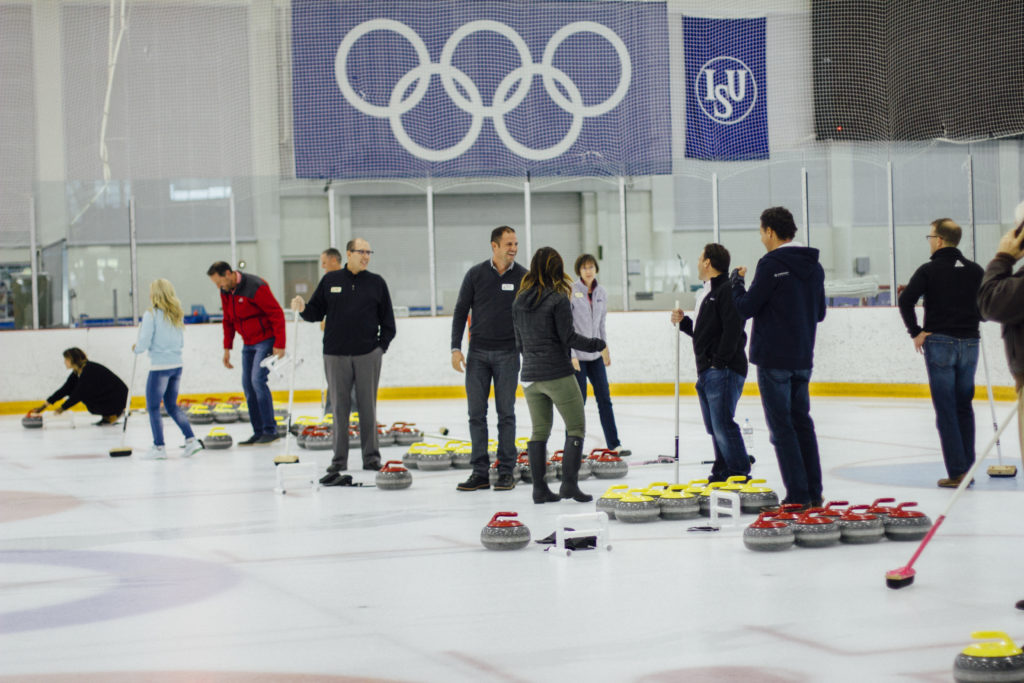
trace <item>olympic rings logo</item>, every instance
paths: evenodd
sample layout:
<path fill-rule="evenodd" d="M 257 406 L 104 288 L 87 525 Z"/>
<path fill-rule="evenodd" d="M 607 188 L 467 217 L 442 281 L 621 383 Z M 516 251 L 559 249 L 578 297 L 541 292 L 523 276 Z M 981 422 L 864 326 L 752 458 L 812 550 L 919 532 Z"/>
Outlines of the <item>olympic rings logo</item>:
<path fill-rule="evenodd" d="M 566 152 L 577 141 L 585 118 L 601 116 L 615 108 L 625 96 L 630 86 L 632 71 L 628 49 L 616 33 L 602 24 L 588 21 L 573 22 L 556 31 L 547 43 L 540 63 L 534 63 L 528 46 L 517 32 L 505 24 L 491 20 L 471 21 L 458 28 L 443 46 L 439 63 L 432 63 L 426 44 L 416 32 L 399 21 L 380 18 L 361 23 L 345 35 L 339 46 L 335 61 L 335 78 L 344 97 L 355 109 L 371 117 L 388 119 L 395 138 L 410 154 L 431 162 L 451 160 L 467 152 L 477 140 L 485 118 L 491 118 L 498 136 L 507 148 L 520 157 L 537 161 L 554 158 Z M 385 106 L 371 104 L 355 92 L 348 79 L 347 66 L 350 51 L 359 39 L 372 31 L 393 31 L 409 41 L 419 60 L 419 65 L 406 72 L 395 85 Z M 615 50 L 620 64 L 620 77 L 616 89 L 601 103 L 585 106 L 578 87 L 566 73 L 553 65 L 555 53 L 564 41 L 577 33 L 593 33 L 607 40 Z M 427 148 L 413 141 L 403 126 L 402 116 L 422 102 L 434 74 L 439 76 L 445 91 L 457 107 L 471 116 L 470 128 L 458 143 L 443 149 Z M 485 104 L 478 88 L 467 74 L 451 63 L 461 41 L 472 34 L 483 31 L 493 32 L 508 39 L 517 51 L 520 65 L 503 78 L 497 87 L 490 105 Z M 540 75 L 547 94 L 561 109 L 572 115 L 572 121 L 563 139 L 550 147 L 535 150 L 520 143 L 509 133 L 504 117 L 527 98 L 535 75 Z"/>

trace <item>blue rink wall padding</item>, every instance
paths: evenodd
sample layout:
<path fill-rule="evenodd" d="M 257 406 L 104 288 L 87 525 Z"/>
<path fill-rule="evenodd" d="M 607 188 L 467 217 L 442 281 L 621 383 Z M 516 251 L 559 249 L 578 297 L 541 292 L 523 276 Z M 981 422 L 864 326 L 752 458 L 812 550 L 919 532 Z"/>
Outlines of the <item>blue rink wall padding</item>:
<path fill-rule="evenodd" d="M 908 487 L 935 488 L 937 480 L 947 476 L 940 454 L 936 453 L 935 460 L 931 462 L 883 464 L 877 465 L 849 465 L 829 470 L 830 476 L 879 485 L 878 497 L 888 496 L 895 497 L 899 503 L 906 498 L 898 490 L 888 491 L 883 487 L 890 486 L 896 489 Z M 990 457 L 979 467 L 972 490 L 990 490 L 994 491 L 1017 490 L 1024 488 L 1020 481 L 1024 479 L 1018 471 L 1018 477 L 1008 478 L 989 477 L 986 472 L 987 468 L 998 463 L 997 459 Z M 1004 457 L 1003 464 L 1015 465 L 1021 470 L 1021 462 L 1016 458 L 1008 459 Z M 830 491 L 825 491 L 827 499 L 835 498 Z M 823 466 L 827 466 L 826 457 L 823 453 Z M 871 501 L 849 501 L 853 503 Z M 834 492 L 841 495 L 841 489 Z"/>

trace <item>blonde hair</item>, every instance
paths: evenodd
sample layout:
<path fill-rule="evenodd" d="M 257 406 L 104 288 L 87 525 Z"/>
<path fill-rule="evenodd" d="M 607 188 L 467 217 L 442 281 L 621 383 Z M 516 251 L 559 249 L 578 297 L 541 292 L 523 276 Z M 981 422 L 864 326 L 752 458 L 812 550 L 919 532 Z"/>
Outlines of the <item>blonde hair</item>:
<path fill-rule="evenodd" d="M 169 280 L 161 278 L 152 282 L 150 288 L 150 296 L 153 309 L 163 311 L 167 319 L 175 326 L 179 328 L 184 328 L 184 312 L 180 301 L 176 295 L 173 285 Z"/>

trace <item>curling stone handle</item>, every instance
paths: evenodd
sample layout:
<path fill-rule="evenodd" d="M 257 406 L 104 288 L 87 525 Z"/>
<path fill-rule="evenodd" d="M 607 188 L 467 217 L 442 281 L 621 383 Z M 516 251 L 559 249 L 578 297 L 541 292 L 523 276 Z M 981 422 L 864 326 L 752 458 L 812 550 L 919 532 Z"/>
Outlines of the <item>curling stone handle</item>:
<path fill-rule="evenodd" d="M 385 468 L 391 466 L 391 465 L 402 466 L 402 461 L 400 460 L 388 460 L 384 465 Z"/>
<path fill-rule="evenodd" d="M 513 511 L 506 511 L 502 512 L 498 512 L 493 515 L 489 523 L 490 525 L 503 520 L 500 518 L 506 517 L 510 517 L 514 518 L 518 516 L 518 513 Z"/>
<path fill-rule="evenodd" d="M 878 505 L 881 503 L 895 503 L 895 498 L 880 498 L 875 500 L 871 505 L 873 507 Z"/>
<path fill-rule="evenodd" d="M 837 500 L 833 501 L 829 501 L 825 507 L 830 509 L 832 506 L 836 506 L 849 505 L 849 502 L 845 500 Z"/>
<path fill-rule="evenodd" d="M 863 511 L 867 511 L 871 506 L 867 504 L 859 504 L 857 505 L 850 506 L 849 511 L 853 512 L 858 510 Z"/>
<path fill-rule="evenodd" d="M 906 507 L 908 507 L 917 506 L 918 502 L 910 501 L 912 502 L 907 502 L 901 503 L 897 506 L 896 510 L 902 510 Z"/>

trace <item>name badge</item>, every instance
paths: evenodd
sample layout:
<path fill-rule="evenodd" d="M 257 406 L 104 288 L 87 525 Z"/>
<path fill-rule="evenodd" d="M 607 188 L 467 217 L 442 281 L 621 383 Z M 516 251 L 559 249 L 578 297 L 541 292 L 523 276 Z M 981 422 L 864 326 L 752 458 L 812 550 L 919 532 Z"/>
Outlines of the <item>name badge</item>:
<path fill-rule="evenodd" d="M 342 287 L 340 286 L 331 286 L 329 292 L 332 293 L 341 293 L 342 291 Z"/>
<path fill-rule="evenodd" d="M 513 283 L 503 283 L 501 287 L 503 291 L 512 291 L 516 288 L 515 287 Z"/>
<path fill-rule="evenodd" d="M 577 298 L 583 298 L 583 293 L 578 291 L 576 291 L 572 294 Z"/>

